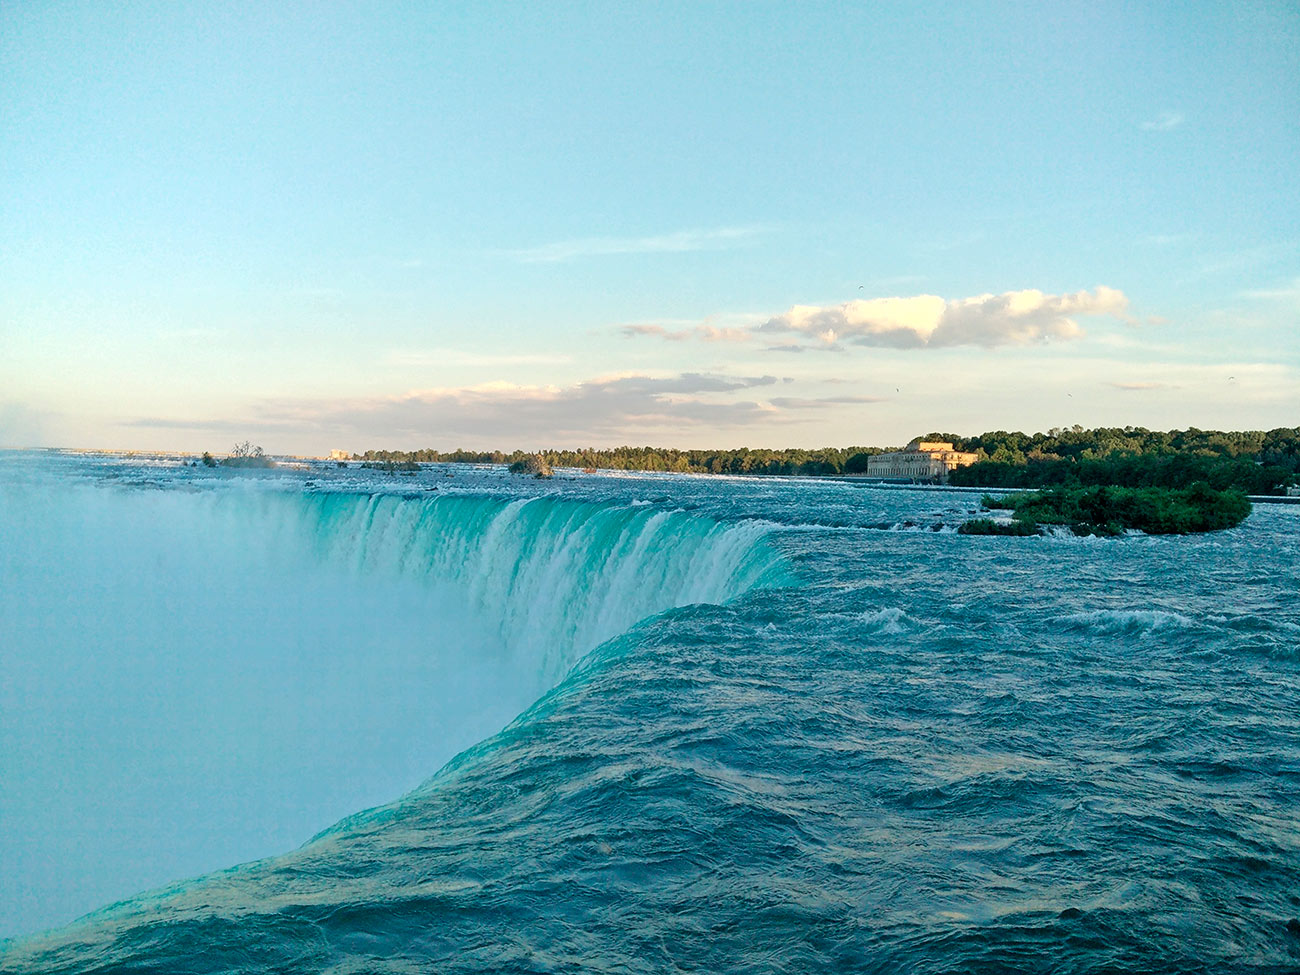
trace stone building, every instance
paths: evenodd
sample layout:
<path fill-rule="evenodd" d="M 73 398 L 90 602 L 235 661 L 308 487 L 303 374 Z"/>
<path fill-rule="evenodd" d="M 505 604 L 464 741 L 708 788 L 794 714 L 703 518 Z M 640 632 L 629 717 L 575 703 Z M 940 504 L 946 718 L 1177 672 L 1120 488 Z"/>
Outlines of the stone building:
<path fill-rule="evenodd" d="M 904 450 L 873 455 L 868 458 L 867 476 L 891 479 L 902 479 L 938 483 L 946 483 L 949 472 L 957 467 L 974 464 L 978 456 L 974 453 L 955 451 L 951 442 L 923 441 L 918 438 L 910 442 Z"/>

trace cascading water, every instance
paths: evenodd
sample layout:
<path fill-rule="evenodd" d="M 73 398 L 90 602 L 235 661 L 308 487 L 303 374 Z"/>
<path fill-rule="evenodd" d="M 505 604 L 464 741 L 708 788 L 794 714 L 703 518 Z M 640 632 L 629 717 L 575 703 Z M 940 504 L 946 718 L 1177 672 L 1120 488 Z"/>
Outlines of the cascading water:
<path fill-rule="evenodd" d="M 47 925 L 154 884 L 289 849 L 345 814 L 397 797 L 458 752 L 500 728 L 549 688 L 582 654 L 648 616 L 692 602 L 720 602 L 779 576 L 777 561 L 755 526 L 728 526 L 682 512 L 564 500 L 307 492 L 228 482 L 209 490 L 143 490 L 49 482 L 0 489 L 0 706 L 1 859 L 15 878 L 0 906 L 0 934 Z"/>
<path fill-rule="evenodd" d="M 494 621 L 494 640 L 535 667 L 545 684 L 553 683 L 580 655 L 639 621 L 671 607 L 701 602 L 718 603 L 779 576 L 774 555 L 759 543 L 766 531 L 753 523 L 729 526 L 683 512 L 591 504 L 545 497 L 513 500 L 456 496 L 425 499 L 321 493 L 291 500 L 321 555 L 361 572 L 401 574 L 457 585 L 469 611 L 480 619 Z"/>

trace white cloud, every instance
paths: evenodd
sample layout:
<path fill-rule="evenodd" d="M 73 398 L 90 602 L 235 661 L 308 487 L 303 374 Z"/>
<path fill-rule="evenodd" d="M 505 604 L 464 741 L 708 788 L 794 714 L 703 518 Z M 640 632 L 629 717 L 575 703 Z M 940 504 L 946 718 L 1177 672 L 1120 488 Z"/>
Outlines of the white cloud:
<path fill-rule="evenodd" d="M 1169 131 L 1181 125 L 1185 120 L 1185 116 L 1177 112 L 1164 112 L 1156 118 L 1142 122 L 1140 126 L 1144 131 Z"/>
<path fill-rule="evenodd" d="M 729 325 L 702 324 L 677 327 L 656 323 L 627 324 L 619 328 L 625 337 L 653 337 L 670 342 L 693 340 L 742 343 L 762 336 L 793 335 L 797 340 L 767 345 L 765 351 L 795 353 L 814 350 L 842 353 L 847 345 L 905 348 L 975 345 L 988 348 L 1074 338 L 1083 333 L 1075 318 L 1088 315 L 1107 315 L 1133 325 L 1137 321 L 1127 313 L 1128 298 L 1116 288 L 1102 287 L 1056 296 L 1032 289 L 949 300 L 936 295 L 856 299 L 834 305 L 794 305 L 788 312 L 762 320 L 755 316 L 732 316 Z"/>
<path fill-rule="evenodd" d="M 859 299 L 832 306 L 796 305 L 783 315 L 774 317 L 761 327 L 763 331 L 801 333 L 827 345 L 832 345 L 844 338 L 884 346 L 909 347 L 926 344 L 938 325 L 947 303 L 938 296 L 919 296 L 911 298 L 889 298 Z"/>
<path fill-rule="evenodd" d="M 1071 339 L 1083 334 L 1074 316 L 1106 314 L 1127 321 L 1127 298 L 1117 289 L 1101 286 L 1093 290 L 1053 296 L 1034 289 L 948 300 L 930 294 L 906 298 L 861 299 L 830 306 L 795 306 L 786 313 L 769 319 L 759 330 L 770 333 L 793 333 L 814 344 L 834 347 L 841 343 L 902 348 L 972 345 L 987 347 L 1027 344 L 1055 339 Z"/>
<path fill-rule="evenodd" d="M 760 234 L 762 230 L 756 227 L 725 227 L 710 229 L 688 229 L 665 234 L 639 237 L 591 237 L 555 242 L 536 247 L 509 251 L 511 255 L 526 263 L 558 263 L 578 258 L 633 254 L 682 253 L 709 250 L 720 250 L 736 246 Z"/>

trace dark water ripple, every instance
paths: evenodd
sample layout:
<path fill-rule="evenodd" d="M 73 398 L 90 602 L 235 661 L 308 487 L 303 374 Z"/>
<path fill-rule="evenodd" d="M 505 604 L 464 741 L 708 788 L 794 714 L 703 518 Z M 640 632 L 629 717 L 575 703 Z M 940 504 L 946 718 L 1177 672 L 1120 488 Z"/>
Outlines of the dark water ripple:
<path fill-rule="evenodd" d="M 421 789 L 390 806 L 356 816 L 300 850 L 140 898 L 0 954 L 4 972 L 668 972 L 1300 972 L 1300 882 L 1300 624 L 1294 515 L 1259 511 L 1242 529 L 1212 537 L 1101 542 L 794 530 L 775 535 L 804 585 L 753 593 L 730 605 L 677 609 L 604 646 L 506 731 L 461 756 Z"/>

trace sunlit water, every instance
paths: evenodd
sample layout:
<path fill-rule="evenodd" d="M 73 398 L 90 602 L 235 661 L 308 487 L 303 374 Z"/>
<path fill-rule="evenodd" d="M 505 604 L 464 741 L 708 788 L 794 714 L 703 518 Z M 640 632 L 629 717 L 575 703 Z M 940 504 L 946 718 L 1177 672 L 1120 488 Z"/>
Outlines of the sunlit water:
<path fill-rule="evenodd" d="M 26 934 L 163 883 L 63 928 L 0 945 L 0 970 L 85 972 L 742 971 L 1297 971 L 1299 967 L 1300 877 L 1300 508 L 1259 506 L 1242 528 L 1202 537 L 1096 539 L 959 537 L 950 528 L 973 512 L 977 495 L 872 489 L 838 482 L 574 474 L 547 483 L 462 467 L 432 467 L 411 478 L 340 469 L 233 474 L 142 461 L 6 455 L 0 475 L 0 933 Z"/>

